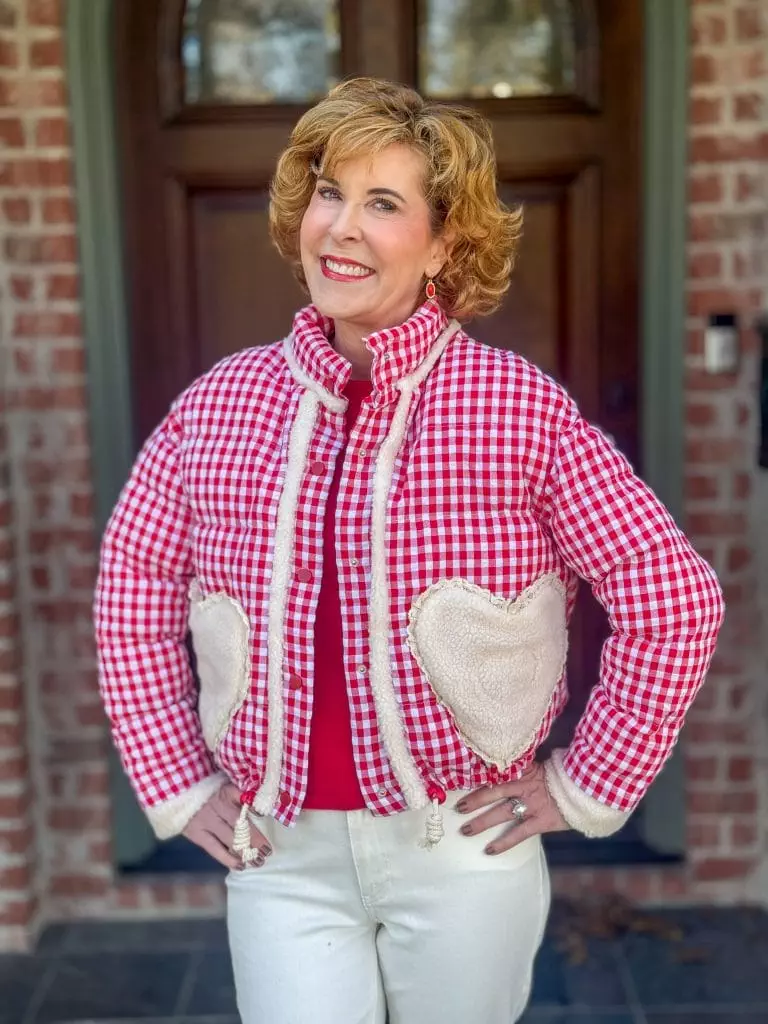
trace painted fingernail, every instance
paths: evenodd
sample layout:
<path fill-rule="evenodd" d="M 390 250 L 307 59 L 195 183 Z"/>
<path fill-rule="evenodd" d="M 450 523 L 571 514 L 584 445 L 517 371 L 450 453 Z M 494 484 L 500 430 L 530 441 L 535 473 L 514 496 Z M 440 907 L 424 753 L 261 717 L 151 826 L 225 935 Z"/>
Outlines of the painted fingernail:
<path fill-rule="evenodd" d="M 468 810 L 467 802 L 465 800 L 461 800 L 455 805 L 455 809 L 457 812 L 464 813 Z"/>
<path fill-rule="evenodd" d="M 460 832 L 464 835 L 472 835 L 472 824 L 467 824 L 461 827 Z"/>
<path fill-rule="evenodd" d="M 484 852 L 489 855 L 495 855 L 499 852 L 496 848 L 492 846 L 487 846 L 489 847 L 486 847 Z"/>

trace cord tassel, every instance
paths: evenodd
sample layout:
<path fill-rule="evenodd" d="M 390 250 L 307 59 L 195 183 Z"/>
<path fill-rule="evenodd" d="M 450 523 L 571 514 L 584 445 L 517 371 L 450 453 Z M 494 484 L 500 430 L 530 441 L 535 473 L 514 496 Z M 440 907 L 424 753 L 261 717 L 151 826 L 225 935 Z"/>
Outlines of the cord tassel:
<path fill-rule="evenodd" d="M 445 833 L 442 813 L 439 799 L 435 798 L 432 801 L 432 809 L 426 821 L 426 825 L 425 836 L 419 845 L 428 850 L 432 850 L 441 840 Z"/>
<path fill-rule="evenodd" d="M 232 849 L 235 853 L 239 853 L 243 864 L 246 867 L 260 857 L 259 850 L 251 847 L 251 837 L 249 816 L 249 805 L 244 801 L 234 830 Z"/>

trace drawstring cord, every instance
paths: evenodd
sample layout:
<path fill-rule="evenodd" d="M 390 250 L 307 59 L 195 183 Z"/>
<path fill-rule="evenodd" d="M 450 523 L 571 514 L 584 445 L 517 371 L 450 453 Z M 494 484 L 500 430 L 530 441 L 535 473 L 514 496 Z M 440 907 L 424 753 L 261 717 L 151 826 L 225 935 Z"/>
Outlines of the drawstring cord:
<path fill-rule="evenodd" d="M 437 783 L 430 783 L 428 787 L 428 795 L 431 801 L 431 810 L 426 820 L 425 835 L 419 845 L 430 852 L 439 843 L 445 834 L 441 805 L 446 799 L 446 793 Z"/>
<path fill-rule="evenodd" d="M 241 808 L 237 822 L 235 826 L 232 847 L 233 851 L 239 854 L 244 867 L 257 860 L 260 855 L 259 850 L 251 846 L 251 836 L 249 814 L 254 794 L 249 791 L 241 794 Z"/>

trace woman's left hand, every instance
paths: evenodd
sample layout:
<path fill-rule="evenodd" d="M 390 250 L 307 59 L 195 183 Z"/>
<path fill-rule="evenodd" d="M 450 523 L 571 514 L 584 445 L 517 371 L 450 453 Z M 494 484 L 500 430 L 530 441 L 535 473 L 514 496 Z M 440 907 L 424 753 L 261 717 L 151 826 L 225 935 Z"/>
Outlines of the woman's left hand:
<path fill-rule="evenodd" d="M 482 811 L 461 827 L 461 832 L 466 835 L 475 835 L 508 822 L 509 828 L 495 838 L 484 850 L 489 854 L 499 854 L 505 852 L 533 835 L 566 830 L 570 827 L 563 818 L 546 785 L 543 763 L 534 763 L 519 780 L 476 790 L 456 804 L 456 810 L 463 814 L 472 814 L 477 811 Z M 525 814 L 520 819 L 514 814 L 514 799 L 522 802 L 525 806 Z"/>

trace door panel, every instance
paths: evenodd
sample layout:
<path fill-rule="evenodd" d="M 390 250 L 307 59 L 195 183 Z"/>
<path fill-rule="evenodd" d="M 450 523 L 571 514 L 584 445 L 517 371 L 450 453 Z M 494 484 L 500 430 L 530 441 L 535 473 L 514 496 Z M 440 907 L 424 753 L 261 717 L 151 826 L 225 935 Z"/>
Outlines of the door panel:
<path fill-rule="evenodd" d="M 586 415 L 611 433 L 636 465 L 638 460 L 638 285 L 640 238 L 642 28 L 640 0 L 527 0 L 514 6 L 516 20 L 495 25 L 503 6 L 492 0 L 346 0 L 317 6 L 310 0 L 141 0 L 118 0 L 114 27 L 131 309 L 134 412 L 137 447 L 188 382 L 224 355 L 245 346 L 276 341 L 288 332 L 294 310 L 306 300 L 267 238 L 267 185 L 302 107 L 294 101 L 301 85 L 267 95 L 275 64 L 254 70 L 258 87 L 242 86 L 243 65 L 278 39 L 269 20 L 288 10 L 297 25 L 306 14 L 318 32 L 317 7 L 337 14 L 340 50 L 329 63 L 343 74 L 374 74 L 417 85 L 421 74 L 436 87 L 476 93 L 458 101 L 476 106 L 491 120 L 496 145 L 501 193 L 506 202 L 525 204 L 524 234 L 510 292 L 498 313 L 469 325 L 470 333 L 491 345 L 518 350 L 567 385 Z M 554 742 L 565 743 L 597 676 L 600 643 L 607 629 L 603 613 L 587 594 L 580 600 L 570 656 L 572 703 L 556 729 Z M 194 5 L 205 31 L 226 40 L 234 22 L 248 26 L 226 71 L 224 92 L 201 82 L 192 91 L 181 59 L 185 18 Z M 547 43 L 546 25 L 560 18 L 557 53 Z M 433 39 L 456 51 L 426 54 L 419 49 Z M 287 53 L 300 52 L 300 40 L 289 39 Z M 196 73 L 209 74 L 199 53 Z M 476 75 L 467 54 L 483 65 Z M 293 78 L 301 72 L 300 61 L 291 63 Z"/>

